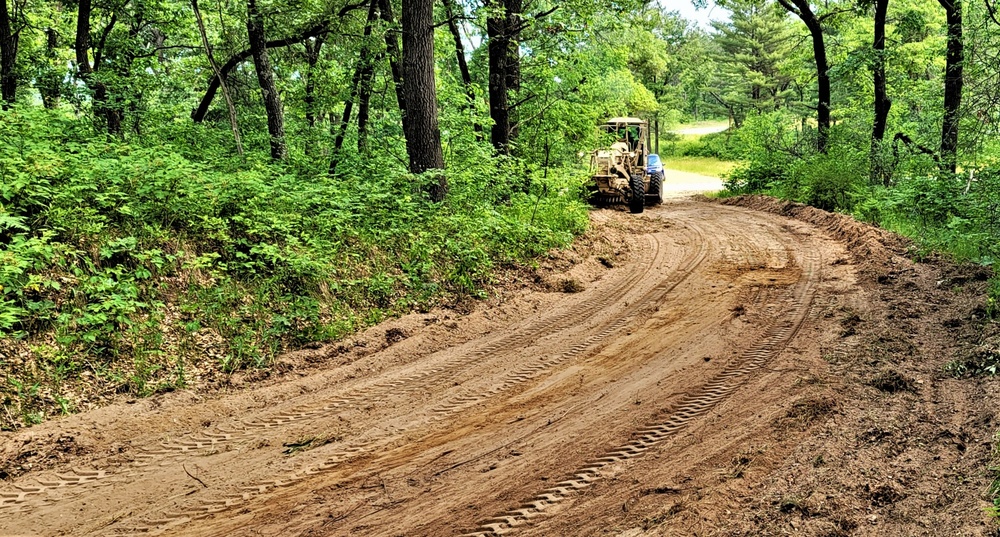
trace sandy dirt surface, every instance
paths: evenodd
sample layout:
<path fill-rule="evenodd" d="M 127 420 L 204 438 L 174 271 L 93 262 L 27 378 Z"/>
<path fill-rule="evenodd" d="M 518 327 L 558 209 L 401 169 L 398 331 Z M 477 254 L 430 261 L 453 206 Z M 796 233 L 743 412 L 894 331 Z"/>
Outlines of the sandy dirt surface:
<path fill-rule="evenodd" d="M 185 391 L 121 403 L 5 435 L 0 444 L 0 535 L 382 536 L 511 535 L 993 535 L 996 527 L 983 513 L 991 435 L 997 424 L 987 398 L 997 395 L 989 382 L 947 378 L 942 367 L 974 324 L 975 308 L 955 287 L 974 288 L 980 275 L 944 264 L 917 265 L 902 257 L 904 242 L 843 217 L 755 197 L 723 203 L 676 198 L 636 216 L 614 208 L 592 212 L 593 229 L 570 250 L 544 258 L 531 283 L 465 312 L 439 311 L 392 320 L 343 343 L 287 355 L 278 366 L 281 373 L 263 381 L 235 381 L 227 392 Z"/>

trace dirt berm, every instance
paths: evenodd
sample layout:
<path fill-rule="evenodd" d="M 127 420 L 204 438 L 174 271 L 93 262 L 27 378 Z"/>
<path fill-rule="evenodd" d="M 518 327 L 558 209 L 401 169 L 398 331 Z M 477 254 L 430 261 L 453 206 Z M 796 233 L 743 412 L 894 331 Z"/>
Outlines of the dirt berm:
<path fill-rule="evenodd" d="M 997 390 L 993 380 L 955 378 L 945 368 L 977 350 L 985 324 L 980 296 L 990 272 L 933 258 L 915 264 L 903 239 L 842 216 L 758 196 L 716 201 L 674 199 L 639 216 L 615 210 L 594 211 L 592 229 L 568 251 L 553 253 L 533 272 L 501 281 L 495 299 L 463 309 L 416 314 L 382 324 L 337 345 L 287 355 L 268 379 L 234 375 L 225 389 L 201 387 L 138 401 L 127 401 L 4 435 L 0 449 L 0 535 L 150 535 L 237 536 L 654 535 L 999 535 L 986 509 Z"/>

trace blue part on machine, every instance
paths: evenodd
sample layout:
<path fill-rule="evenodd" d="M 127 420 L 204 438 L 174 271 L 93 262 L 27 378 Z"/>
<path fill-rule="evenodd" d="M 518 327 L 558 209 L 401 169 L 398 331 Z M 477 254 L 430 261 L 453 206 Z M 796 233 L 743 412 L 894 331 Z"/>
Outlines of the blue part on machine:
<path fill-rule="evenodd" d="M 647 173 L 662 173 L 664 169 L 660 157 L 656 154 L 650 154 L 647 158 L 647 163 L 646 167 Z"/>

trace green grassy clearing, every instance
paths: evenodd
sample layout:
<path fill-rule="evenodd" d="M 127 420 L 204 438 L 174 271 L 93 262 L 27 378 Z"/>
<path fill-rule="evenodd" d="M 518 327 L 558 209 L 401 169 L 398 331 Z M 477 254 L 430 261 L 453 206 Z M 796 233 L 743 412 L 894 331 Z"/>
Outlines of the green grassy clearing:
<path fill-rule="evenodd" d="M 725 161 L 712 157 L 667 157 L 662 159 L 664 168 L 668 169 L 708 176 L 722 178 L 730 171 L 737 166 L 738 163 L 730 161 Z"/>

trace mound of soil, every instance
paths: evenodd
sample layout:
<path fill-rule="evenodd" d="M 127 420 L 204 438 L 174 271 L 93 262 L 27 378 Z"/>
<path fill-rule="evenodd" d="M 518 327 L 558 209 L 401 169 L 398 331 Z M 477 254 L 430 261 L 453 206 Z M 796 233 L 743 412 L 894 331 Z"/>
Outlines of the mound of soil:
<path fill-rule="evenodd" d="M 739 535 L 1000 535 L 996 520 L 988 515 L 993 443 L 998 424 L 995 405 L 1000 389 L 994 378 L 960 378 L 954 375 L 956 360 L 980 350 L 997 325 L 984 319 L 983 303 L 990 271 L 978 265 L 956 264 L 937 256 L 916 263 L 907 258 L 909 240 L 846 216 L 763 196 L 743 196 L 724 200 L 722 204 L 748 207 L 805 221 L 819 227 L 847 245 L 868 302 L 844 316 L 841 347 L 827 357 L 833 378 L 843 379 L 836 410 L 810 430 L 810 434 L 782 464 L 741 500 L 749 504 L 720 533 Z"/>

